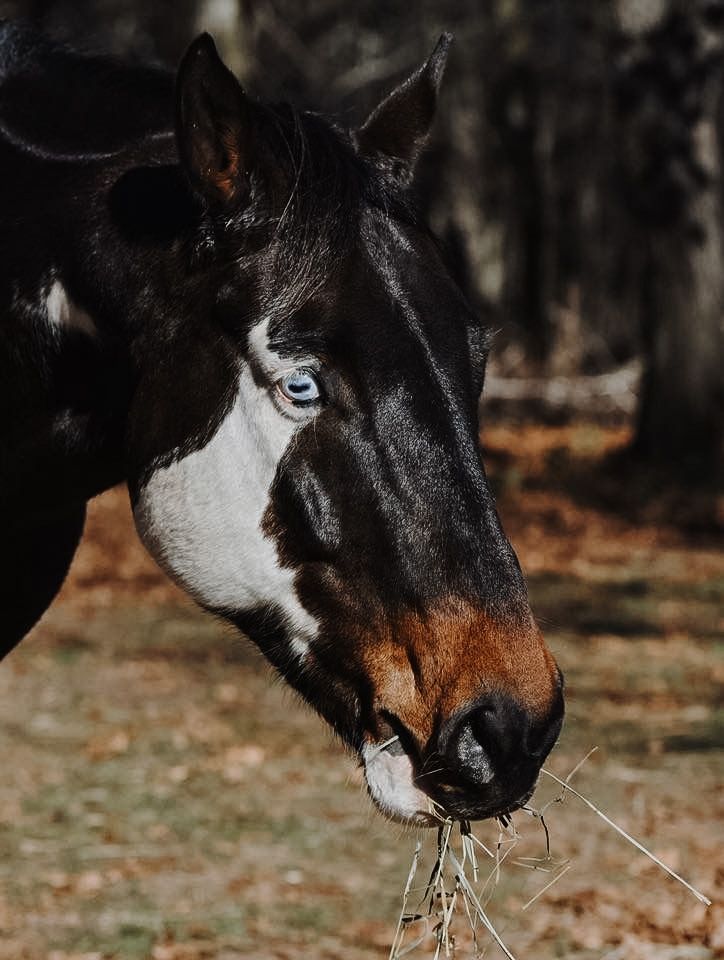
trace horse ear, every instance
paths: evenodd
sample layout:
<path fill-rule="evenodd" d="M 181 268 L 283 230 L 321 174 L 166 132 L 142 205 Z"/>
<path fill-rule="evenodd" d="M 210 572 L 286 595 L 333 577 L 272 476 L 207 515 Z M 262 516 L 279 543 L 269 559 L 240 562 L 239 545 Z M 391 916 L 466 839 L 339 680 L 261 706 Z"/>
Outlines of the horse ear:
<path fill-rule="evenodd" d="M 417 160 L 427 140 L 435 114 L 439 90 L 452 38 L 451 34 L 445 33 L 440 38 L 430 58 L 414 73 L 394 90 L 376 107 L 356 134 L 356 141 L 361 153 L 370 156 L 382 156 L 396 162 L 405 180 L 410 178 Z"/>
<path fill-rule="evenodd" d="M 181 62 L 176 80 L 176 134 L 181 161 L 194 187 L 210 201 L 226 205 L 244 200 L 249 191 L 249 171 L 252 165 L 252 111 L 250 103 L 236 78 L 221 60 L 213 40 L 208 33 L 203 33 L 192 42 Z"/>

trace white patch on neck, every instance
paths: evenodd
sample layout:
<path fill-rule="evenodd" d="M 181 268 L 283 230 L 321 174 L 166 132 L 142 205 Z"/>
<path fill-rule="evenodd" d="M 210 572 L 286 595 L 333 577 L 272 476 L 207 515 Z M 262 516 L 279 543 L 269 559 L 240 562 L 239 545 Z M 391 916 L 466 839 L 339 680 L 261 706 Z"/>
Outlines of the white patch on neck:
<path fill-rule="evenodd" d="M 244 364 L 235 403 L 207 445 L 166 467 L 158 468 L 141 491 L 133 514 L 142 540 L 161 567 L 197 601 L 212 608 L 232 612 L 252 609 L 271 602 L 282 609 L 291 627 L 293 651 L 300 657 L 307 653 L 309 642 L 317 633 L 317 622 L 300 602 L 294 587 L 294 571 L 281 565 L 274 542 L 263 531 L 262 526 L 278 464 L 300 424 L 281 415 L 268 389 L 255 383 L 249 366 Z M 254 328 L 249 337 L 250 347 L 263 367 L 282 361 L 268 349 L 265 323 Z"/>
<path fill-rule="evenodd" d="M 94 338 L 99 333 L 91 317 L 71 300 L 61 282 L 55 278 L 46 296 L 46 307 L 48 322 L 54 327 L 60 330 L 76 330 Z"/>

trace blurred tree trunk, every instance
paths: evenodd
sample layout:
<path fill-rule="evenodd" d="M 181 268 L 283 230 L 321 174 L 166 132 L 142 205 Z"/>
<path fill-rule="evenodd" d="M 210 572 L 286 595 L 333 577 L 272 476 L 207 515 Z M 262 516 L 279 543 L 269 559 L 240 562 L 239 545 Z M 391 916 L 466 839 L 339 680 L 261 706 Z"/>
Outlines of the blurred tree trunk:
<path fill-rule="evenodd" d="M 499 182 L 493 209 L 485 211 L 500 220 L 503 234 L 501 308 L 505 318 L 522 332 L 528 362 L 537 368 L 544 368 L 550 345 L 550 303 L 552 295 L 551 215 L 555 200 L 551 193 L 550 156 L 555 124 L 555 99 L 549 96 L 556 57 L 556 44 L 548 42 L 551 0 L 541 0 L 537 8 L 531 0 L 497 1 L 486 7 L 484 27 L 479 38 L 481 53 L 478 65 L 489 130 L 480 157 L 483 184 L 490 179 Z"/>
<path fill-rule="evenodd" d="M 544 133 L 542 128 L 545 121 L 537 78 L 527 70 L 522 69 L 507 78 L 508 88 L 495 91 L 507 113 L 505 121 L 498 123 L 510 168 L 510 193 L 506 205 L 504 310 L 522 325 L 526 336 L 529 358 L 537 365 L 545 365 L 551 343 L 549 324 L 549 289 L 550 273 L 546 269 L 548 195 L 545 189 L 545 175 L 539 149 Z"/>
<path fill-rule="evenodd" d="M 723 259 L 719 180 L 717 173 L 717 180 L 701 190 L 690 206 L 691 225 L 689 230 L 650 239 L 649 266 L 644 292 L 643 340 L 646 362 L 635 444 L 636 451 L 647 459 L 677 467 L 715 470 L 721 462 L 724 437 L 724 372 L 722 368 L 724 301 L 722 274 Z M 707 139 L 716 139 L 712 129 Z"/>
<path fill-rule="evenodd" d="M 609 296 L 611 245 L 605 243 L 606 203 L 601 201 L 602 174 L 611 151 L 608 110 L 612 0 L 583 5 L 576 0 L 502 0 L 487 7 L 486 21 L 478 42 L 483 46 L 480 69 L 490 127 L 489 143 L 483 142 L 482 161 L 486 181 L 497 167 L 501 184 L 498 215 L 503 231 L 502 313 L 522 331 L 529 366 L 541 371 L 578 373 L 592 340 L 588 333 L 606 313 L 600 302 L 603 289 Z M 573 320 L 579 333 L 570 337 L 567 319 Z M 584 325 L 580 307 L 585 300 L 586 316 Z"/>
<path fill-rule="evenodd" d="M 724 437 L 724 374 L 721 363 L 724 340 L 724 244 L 722 234 L 722 48 L 720 31 L 693 5 L 682 5 L 629 50 L 629 64 L 621 92 L 625 95 L 622 165 L 624 194 L 635 225 L 633 239 L 638 241 L 641 260 L 641 333 L 646 365 L 634 449 L 647 460 L 665 464 L 671 471 L 697 470 L 701 479 L 711 476 L 721 462 Z"/>

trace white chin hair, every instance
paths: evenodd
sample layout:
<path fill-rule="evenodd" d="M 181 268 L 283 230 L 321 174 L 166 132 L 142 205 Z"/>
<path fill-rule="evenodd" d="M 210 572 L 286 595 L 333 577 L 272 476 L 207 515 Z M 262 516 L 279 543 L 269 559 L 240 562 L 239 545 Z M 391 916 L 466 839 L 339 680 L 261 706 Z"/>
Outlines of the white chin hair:
<path fill-rule="evenodd" d="M 439 820 L 431 813 L 432 807 L 429 797 L 414 785 L 412 763 L 406 754 L 395 755 L 373 743 L 366 743 L 361 751 L 369 793 L 379 810 L 390 819 L 410 825 L 430 827 L 439 825 Z"/>

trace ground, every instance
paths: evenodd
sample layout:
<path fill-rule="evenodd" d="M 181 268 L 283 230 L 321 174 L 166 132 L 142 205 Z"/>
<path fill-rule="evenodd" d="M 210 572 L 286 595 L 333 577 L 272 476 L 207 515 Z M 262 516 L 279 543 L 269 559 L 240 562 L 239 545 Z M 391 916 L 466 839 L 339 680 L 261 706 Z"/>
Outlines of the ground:
<path fill-rule="evenodd" d="M 415 838 L 377 816 L 364 794 L 360 771 L 319 720 L 277 681 L 245 640 L 194 608 L 165 580 L 135 540 L 124 490 L 114 490 L 92 503 L 86 536 L 62 595 L 30 637 L 0 666 L 0 960 L 303 958 L 362 960 L 387 957 Z M 567 428 L 493 427 L 484 436 L 501 514 L 528 576 L 534 608 L 567 678 L 568 714 L 563 738 L 546 765 L 562 777 L 594 746 L 600 748 L 575 777 L 575 786 L 716 902 L 709 911 L 570 796 L 547 813 L 555 857 L 570 858 L 572 868 L 525 912 L 520 909 L 546 882 L 547 876 L 506 865 L 488 912 L 517 960 L 705 960 L 724 956 L 724 892 L 721 710 L 724 566 L 720 544 L 697 523 L 678 524 L 682 511 L 662 493 L 632 497 L 623 463 L 603 469 L 601 458 L 626 441 L 626 432 L 581 425 Z M 518 813 L 521 855 L 538 856 L 544 846 L 539 825 Z M 495 841 L 495 825 L 481 825 L 480 837 Z M 544 783 L 538 803 L 558 788 Z M 410 959 L 434 955 L 420 947 Z M 485 956 L 503 956 L 495 946 Z"/>

